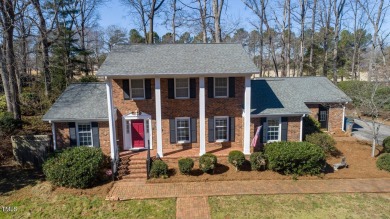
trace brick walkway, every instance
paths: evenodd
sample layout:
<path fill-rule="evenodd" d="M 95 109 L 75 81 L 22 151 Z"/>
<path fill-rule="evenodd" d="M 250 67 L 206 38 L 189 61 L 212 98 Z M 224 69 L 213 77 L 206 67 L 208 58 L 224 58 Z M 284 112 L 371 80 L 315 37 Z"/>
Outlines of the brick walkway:
<path fill-rule="evenodd" d="M 181 198 L 205 196 L 243 195 L 258 194 L 296 194 L 300 193 L 304 194 L 329 193 L 390 193 L 390 177 L 383 179 L 346 179 L 324 180 L 267 180 L 245 181 L 226 181 L 204 182 L 172 183 L 143 183 L 127 181 L 117 181 L 107 196 L 107 200 L 120 200 L 137 199 L 160 198 Z"/>
<path fill-rule="evenodd" d="M 210 209 L 208 203 L 208 197 L 203 196 L 201 197 L 193 197 L 177 198 L 176 203 L 176 218 L 179 219 L 187 219 L 191 218 L 196 219 L 207 219 L 211 218 L 210 215 Z"/>

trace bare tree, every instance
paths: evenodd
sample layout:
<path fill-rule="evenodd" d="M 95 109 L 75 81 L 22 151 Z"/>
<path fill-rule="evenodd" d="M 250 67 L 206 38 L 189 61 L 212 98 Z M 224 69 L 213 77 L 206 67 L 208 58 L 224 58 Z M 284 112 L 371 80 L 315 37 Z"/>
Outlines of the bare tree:
<path fill-rule="evenodd" d="M 139 22 L 140 28 L 143 32 L 144 33 L 145 43 L 149 42 L 148 41 L 147 26 L 148 22 L 148 18 L 147 13 L 148 15 L 148 9 L 145 1 L 143 0 L 122 0 L 122 2 L 126 5 L 130 6 L 132 15 L 133 14 L 137 14 L 139 17 Z"/>
<path fill-rule="evenodd" d="M 337 84 L 337 79 L 338 73 L 337 69 L 338 61 L 338 47 L 339 37 L 341 18 L 344 7 L 346 1 L 344 0 L 339 0 L 341 1 L 335 0 L 334 0 L 333 5 L 333 9 L 335 22 L 334 31 L 334 37 L 333 56 L 333 83 Z"/>
<path fill-rule="evenodd" d="M 156 12 L 157 12 L 164 2 L 166 0 L 160 0 L 158 3 L 158 0 L 152 0 L 150 10 L 148 15 L 149 23 L 149 27 L 148 42 L 149 44 L 153 44 L 154 42 L 154 37 L 153 39 L 154 31 L 154 20 Z"/>
<path fill-rule="evenodd" d="M 322 0 L 321 10 L 320 16 L 321 22 L 323 29 L 323 39 L 322 44 L 324 52 L 323 69 L 322 68 L 323 74 L 323 76 L 327 76 L 328 72 L 328 57 L 329 41 L 328 43 L 329 38 L 330 28 L 331 16 L 332 4 L 332 0 Z"/>
<path fill-rule="evenodd" d="M 316 72 L 313 65 L 314 46 L 314 40 L 316 24 L 317 2 L 317 0 L 313 0 L 312 9 L 312 19 L 311 23 L 310 40 L 310 57 L 309 61 L 310 71 L 311 75 L 316 75 Z"/>
<path fill-rule="evenodd" d="M 305 22 L 306 14 L 307 0 L 299 0 L 300 8 L 300 29 L 301 33 L 300 34 L 300 55 L 299 74 L 302 78 L 303 74 L 304 60 L 305 40 Z"/>
<path fill-rule="evenodd" d="M 213 0 L 213 9 L 214 19 L 215 41 L 216 43 L 220 43 L 222 41 L 221 24 L 221 15 L 224 4 L 224 0 Z"/>

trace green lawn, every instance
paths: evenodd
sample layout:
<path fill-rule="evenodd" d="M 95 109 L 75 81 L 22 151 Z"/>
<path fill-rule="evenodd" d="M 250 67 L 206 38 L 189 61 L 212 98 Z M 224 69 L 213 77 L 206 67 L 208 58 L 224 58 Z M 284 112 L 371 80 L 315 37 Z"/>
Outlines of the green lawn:
<path fill-rule="evenodd" d="M 98 196 L 70 195 L 71 194 L 45 195 L 36 194 L 26 197 L 19 197 L 18 192 L 16 192 L 10 196 L 0 196 L 1 207 L 4 206 L 16 207 L 16 212 L 4 212 L 0 207 L 0 218 L 106 218 L 175 218 L 175 207 L 176 203 L 174 199 L 135 200 L 125 201 L 107 201 Z M 8 199 L 14 199 L 11 201 Z"/>
<path fill-rule="evenodd" d="M 209 201 L 212 218 L 390 218 L 390 194 L 329 194 L 307 195 L 271 195 L 237 196 L 209 197 Z"/>

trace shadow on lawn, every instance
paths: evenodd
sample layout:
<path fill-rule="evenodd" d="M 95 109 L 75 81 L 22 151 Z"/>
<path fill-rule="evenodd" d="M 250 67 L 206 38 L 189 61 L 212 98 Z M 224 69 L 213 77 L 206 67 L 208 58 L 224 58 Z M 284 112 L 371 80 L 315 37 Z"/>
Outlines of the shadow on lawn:
<path fill-rule="evenodd" d="M 44 180 L 44 176 L 42 172 L 34 169 L 26 169 L 16 166 L 0 166 L 0 193 L 1 195 L 7 193 L 11 191 L 18 190 L 26 186 L 31 185 L 35 185 L 40 181 Z"/>

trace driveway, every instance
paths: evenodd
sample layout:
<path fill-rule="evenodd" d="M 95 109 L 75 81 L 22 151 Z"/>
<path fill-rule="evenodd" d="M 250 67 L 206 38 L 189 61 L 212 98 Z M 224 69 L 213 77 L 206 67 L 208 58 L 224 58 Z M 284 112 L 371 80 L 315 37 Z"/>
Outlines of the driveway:
<path fill-rule="evenodd" d="M 372 141 L 372 126 L 371 122 L 363 120 L 358 119 L 354 119 L 354 123 L 352 131 L 352 136 L 362 140 Z M 380 126 L 378 138 L 378 143 L 381 144 L 386 137 L 390 136 L 390 126 L 388 126 L 383 124 Z"/>

